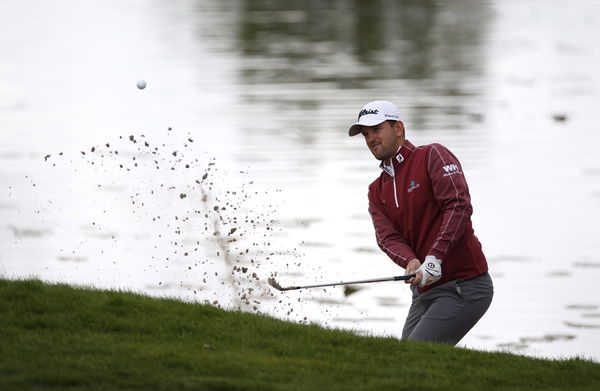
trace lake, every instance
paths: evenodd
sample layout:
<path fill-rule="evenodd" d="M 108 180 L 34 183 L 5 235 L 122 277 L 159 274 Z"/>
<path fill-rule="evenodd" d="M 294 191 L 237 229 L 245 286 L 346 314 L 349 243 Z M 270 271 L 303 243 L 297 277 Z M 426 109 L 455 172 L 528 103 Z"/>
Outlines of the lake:
<path fill-rule="evenodd" d="M 5 0 L 0 5 L 0 275 L 6 278 L 33 278 L 102 288 L 121 289 L 267 314 L 284 319 L 350 329 L 362 334 L 400 336 L 411 292 L 403 283 L 389 282 L 361 286 L 277 292 L 265 283 L 272 276 L 282 285 L 304 285 L 392 276 L 404 273 L 377 248 L 367 208 L 367 186 L 381 171 L 361 138 L 348 138 L 347 130 L 364 104 L 374 99 L 389 99 L 400 107 L 409 139 L 416 145 L 440 142 L 452 150 L 462 163 L 472 195 L 474 228 L 487 256 L 495 286 L 495 299 L 486 315 L 458 346 L 552 358 L 580 356 L 600 360 L 600 241 L 600 159 L 596 150 L 599 137 L 600 61 L 600 2 L 575 0 L 567 4 L 553 0 L 477 1 L 473 0 L 276 2 L 264 0 L 87 1 L 53 0 L 39 3 Z M 145 90 L 135 87 L 139 79 L 147 82 Z"/>

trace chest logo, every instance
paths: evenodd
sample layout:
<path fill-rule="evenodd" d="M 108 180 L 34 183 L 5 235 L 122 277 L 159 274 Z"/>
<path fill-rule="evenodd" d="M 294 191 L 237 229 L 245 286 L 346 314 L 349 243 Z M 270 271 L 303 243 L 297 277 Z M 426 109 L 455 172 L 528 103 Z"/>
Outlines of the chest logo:
<path fill-rule="evenodd" d="M 420 184 L 415 182 L 414 180 L 411 180 L 409 188 L 407 190 L 408 193 L 410 193 L 416 189 L 420 187 Z"/>

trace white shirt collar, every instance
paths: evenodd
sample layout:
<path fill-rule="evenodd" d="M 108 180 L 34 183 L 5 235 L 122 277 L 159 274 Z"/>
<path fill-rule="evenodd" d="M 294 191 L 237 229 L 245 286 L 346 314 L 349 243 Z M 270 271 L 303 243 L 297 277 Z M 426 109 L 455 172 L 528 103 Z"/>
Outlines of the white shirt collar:
<path fill-rule="evenodd" d="M 386 161 L 382 161 L 380 166 L 382 170 L 383 170 L 391 176 L 394 177 L 395 173 L 392 159 L 396 158 L 395 159 L 399 162 L 397 163 L 402 163 L 404 159 L 404 157 L 399 152 L 402 147 L 403 146 L 400 146 L 397 151 L 395 156 L 394 157 L 390 159 L 390 164 L 387 164 Z"/>

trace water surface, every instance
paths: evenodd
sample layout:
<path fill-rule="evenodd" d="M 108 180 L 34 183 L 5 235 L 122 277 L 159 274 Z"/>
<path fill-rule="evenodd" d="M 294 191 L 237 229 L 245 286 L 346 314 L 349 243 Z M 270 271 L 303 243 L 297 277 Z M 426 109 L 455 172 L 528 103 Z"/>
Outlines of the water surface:
<path fill-rule="evenodd" d="M 13 278 L 35 276 L 46 280 L 132 290 L 266 313 L 287 319 L 348 328 L 361 333 L 399 336 L 411 296 L 405 285 L 394 283 L 366 285 L 350 295 L 341 288 L 275 293 L 264 282 L 274 274 L 283 286 L 380 277 L 404 273 L 377 249 L 366 207 L 366 187 L 380 172 L 362 140 L 345 136 L 363 103 L 382 98 L 396 102 L 404 116 L 409 139 L 416 144 L 441 142 L 455 152 L 463 164 L 473 197 L 475 229 L 488 256 L 496 293 L 491 309 L 460 345 L 468 348 L 509 351 L 545 357 L 585 356 L 600 360 L 600 292 L 596 281 L 600 273 L 600 250 L 597 223 L 600 207 L 600 162 L 594 149 L 597 142 L 600 55 L 592 37 L 600 36 L 599 5 L 593 1 L 575 0 L 566 7 L 557 1 L 326 1 L 322 2 L 222 1 L 127 1 L 79 2 L 57 0 L 37 4 L 8 0 L 0 4 L 0 240 L 0 274 Z M 149 84 L 143 91 L 134 87 L 140 78 Z"/>

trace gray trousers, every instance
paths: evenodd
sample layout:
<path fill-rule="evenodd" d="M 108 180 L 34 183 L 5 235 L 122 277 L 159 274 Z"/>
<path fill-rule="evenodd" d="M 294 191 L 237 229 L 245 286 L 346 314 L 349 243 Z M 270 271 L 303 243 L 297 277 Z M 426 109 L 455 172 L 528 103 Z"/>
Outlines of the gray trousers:
<path fill-rule="evenodd" d="M 412 303 L 407 316 L 402 335 L 402 339 L 443 343 L 456 345 L 486 312 L 490 305 L 493 297 L 493 284 L 489 274 L 485 273 L 476 277 L 466 280 L 457 280 L 448 282 L 420 294 L 415 287 L 411 286 L 413 293 Z"/>

